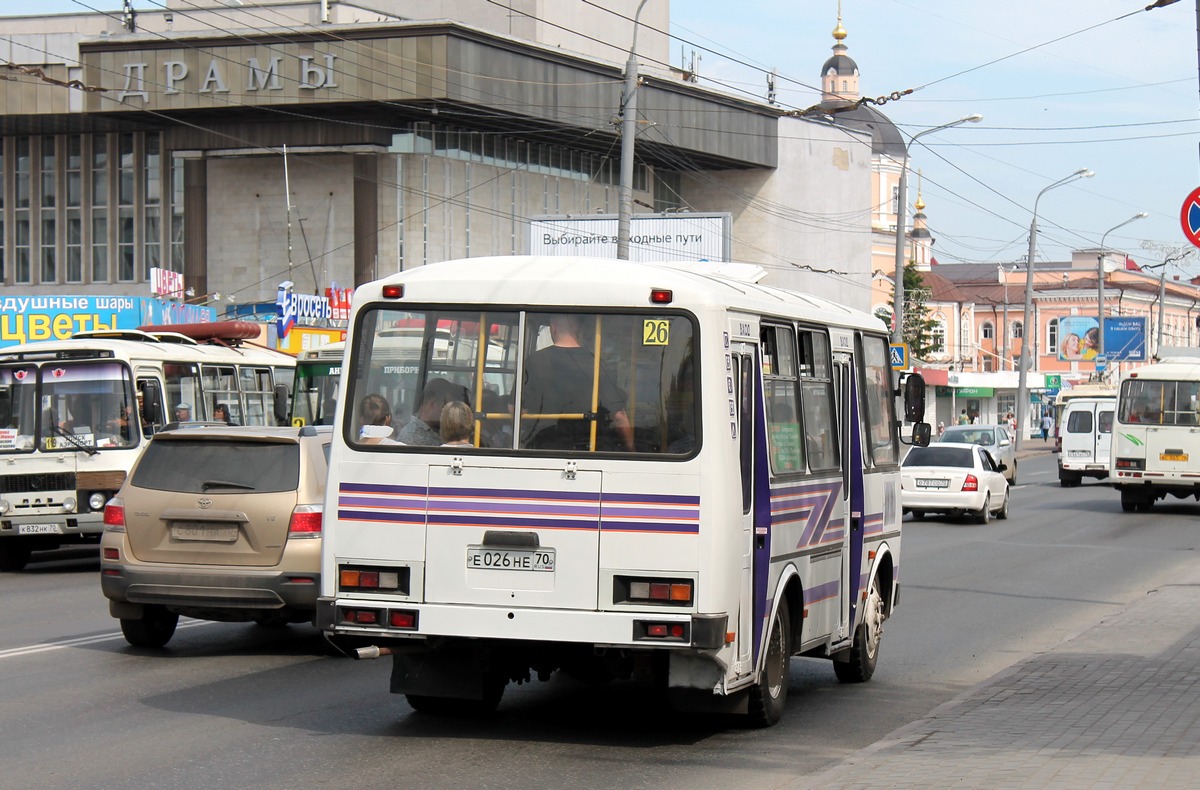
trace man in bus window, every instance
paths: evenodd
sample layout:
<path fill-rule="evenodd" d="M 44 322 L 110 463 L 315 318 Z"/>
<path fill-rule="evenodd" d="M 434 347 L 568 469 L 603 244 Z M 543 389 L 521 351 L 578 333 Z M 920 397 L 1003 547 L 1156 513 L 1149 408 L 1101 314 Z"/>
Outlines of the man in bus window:
<path fill-rule="evenodd" d="M 557 314 L 549 318 L 552 345 L 534 352 L 525 360 L 522 411 L 534 416 L 523 427 L 523 446 L 545 449 L 589 449 L 592 408 L 594 360 L 593 351 L 580 344 L 580 316 Z M 622 449 L 634 451 L 633 429 L 626 412 L 626 394 L 616 385 L 612 371 L 600 365 L 599 402 L 594 419 L 598 420 L 598 433 L 611 426 Z M 539 415 L 582 415 L 547 419 L 535 419 Z"/>
<path fill-rule="evenodd" d="M 191 405 L 188 403 L 178 403 L 175 409 L 175 417 L 176 421 L 181 422 L 189 421 L 192 419 L 191 412 Z"/>
<path fill-rule="evenodd" d="M 421 401 L 412 418 L 400 431 L 396 439 L 404 444 L 423 446 L 440 446 L 442 442 L 439 431 L 441 413 L 446 403 L 459 400 L 467 402 L 465 387 L 456 385 L 443 378 L 434 378 L 427 382 L 421 396 Z"/>

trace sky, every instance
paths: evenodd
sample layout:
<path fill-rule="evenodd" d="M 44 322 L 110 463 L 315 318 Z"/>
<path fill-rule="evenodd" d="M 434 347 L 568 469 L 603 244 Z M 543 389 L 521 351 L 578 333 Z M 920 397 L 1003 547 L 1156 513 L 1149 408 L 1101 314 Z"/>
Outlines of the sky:
<path fill-rule="evenodd" d="M 1178 216 L 1185 199 L 1200 183 L 1200 70 L 1197 53 L 1197 3 L 1185 0 L 1150 11 L 1142 10 L 1150 0 L 1009 0 L 1002 4 L 937 0 L 841 0 L 841 16 L 849 54 L 859 66 L 861 95 L 871 97 L 914 91 L 880 107 L 908 139 L 923 131 L 979 112 L 984 120 L 923 136 L 910 150 L 909 217 L 919 184 L 938 262 L 1012 263 L 1026 258 L 1033 210 L 1037 203 L 1037 261 L 1064 261 L 1075 250 L 1106 246 L 1150 265 L 1191 249 L 1191 257 L 1169 265 L 1168 275 L 1200 276 L 1200 252 L 1185 239 Z M 671 64 L 698 63 L 701 86 L 764 99 L 768 72 L 776 70 L 776 100 L 783 109 L 803 109 L 819 102 L 820 67 L 831 54 L 839 0 L 678 0 L 671 4 Z M 0 0 L 0 16 L 80 11 L 72 0 Z M 1082 168 L 1091 168 L 1095 176 L 1045 189 Z M 90 0 L 87 5 L 117 9 L 118 0 Z M 136 8 L 162 8 L 152 0 L 137 0 Z M 1141 211 L 1150 216 L 1112 230 Z"/>
<path fill-rule="evenodd" d="M 1188 0 L 1145 12 L 1146 0 L 1063 0 L 1055 3 L 1009 0 L 1003 4 L 938 0 L 842 0 L 841 11 L 848 53 L 859 66 L 861 95 L 875 98 L 910 89 L 915 92 L 880 107 L 907 137 L 977 112 L 983 120 L 923 136 L 909 151 L 912 171 L 920 170 L 921 191 L 938 262 L 1014 262 L 1028 256 L 1029 229 L 1037 202 L 1037 260 L 1067 261 L 1072 250 L 1104 246 L 1124 252 L 1140 263 L 1158 263 L 1182 249 L 1194 249 L 1183 234 L 1179 217 L 1183 201 L 1200 183 L 1200 87 L 1197 62 L 1197 5 Z M 820 68 L 831 52 L 838 11 L 837 0 L 785 3 L 778 0 L 689 0 L 672 4 L 672 31 L 678 38 L 671 60 L 677 66 L 696 49 L 703 78 L 765 97 L 766 73 L 775 68 L 778 103 L 787 108 L 806 108 L 819 101 Z M 1168 274 L 1200 274 L 1200 249 L 1180 266 L 1170 264 Z M 1044 188 L 1086 166 L 1096 174 L 1043 192 Z M 1150 216 L 1108 232 L 1141 211 Z M 909 176 L 909 216 L 917 179 Z"/>

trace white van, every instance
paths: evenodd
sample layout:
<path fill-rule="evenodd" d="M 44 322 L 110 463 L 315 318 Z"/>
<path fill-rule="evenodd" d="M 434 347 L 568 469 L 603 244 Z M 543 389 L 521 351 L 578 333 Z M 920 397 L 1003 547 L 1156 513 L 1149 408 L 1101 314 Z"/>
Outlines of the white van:
<path fill-rule="evenodd" d="M 1108 476 L 1115 402 L 1115 397 L 1098 396 L 1073 398 L 1066 404 L 1061 423 L 1061 451 L 1059 455 L 1059 478 L 1061 487 L 1079 486 L 1084 476 L 1103 480 Z"/>

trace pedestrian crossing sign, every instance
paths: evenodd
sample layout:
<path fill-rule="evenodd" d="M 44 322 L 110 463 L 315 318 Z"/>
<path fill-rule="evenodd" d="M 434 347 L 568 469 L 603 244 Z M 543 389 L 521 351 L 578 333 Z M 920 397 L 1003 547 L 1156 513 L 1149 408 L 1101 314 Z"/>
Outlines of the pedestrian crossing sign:
<path fill-rule="evenodd" d="M 909 349 L 907 343 L 890 343 L 889 354 L 890 352 L 890 364 L 893 370 L 906 370 L 909 366 Z"/>

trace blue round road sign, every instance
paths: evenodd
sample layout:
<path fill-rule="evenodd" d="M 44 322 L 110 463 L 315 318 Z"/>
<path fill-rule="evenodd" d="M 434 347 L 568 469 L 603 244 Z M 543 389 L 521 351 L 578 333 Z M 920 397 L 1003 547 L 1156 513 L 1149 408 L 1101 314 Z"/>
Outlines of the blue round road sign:
<path fill-rule="evenodd" d="M 1181 224 L 1185 237 L 1194 245 L 1200 248 L 1200 186 L 1187 195 L 1181 209 Z"/>

